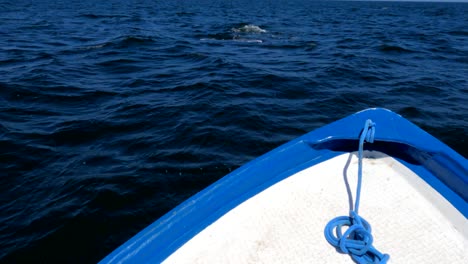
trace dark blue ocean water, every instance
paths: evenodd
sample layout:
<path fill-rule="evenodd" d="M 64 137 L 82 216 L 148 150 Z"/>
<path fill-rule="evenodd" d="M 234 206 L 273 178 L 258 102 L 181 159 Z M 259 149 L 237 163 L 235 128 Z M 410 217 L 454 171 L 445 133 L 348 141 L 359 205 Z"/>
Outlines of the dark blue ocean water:
<path fill-rule="evenodd" d="M 385 107 L 403 115 L 467 157 L 468 153 L 468 3 L 333 2 L 262 0 L 134 1 L 112 0 L 106 1 L 80 0 L 0 1 L 0 262 L 69 263 L 95 262 L 182 201 L 234 169 L 279 145 L 332 121 L 368 107 Z"/>

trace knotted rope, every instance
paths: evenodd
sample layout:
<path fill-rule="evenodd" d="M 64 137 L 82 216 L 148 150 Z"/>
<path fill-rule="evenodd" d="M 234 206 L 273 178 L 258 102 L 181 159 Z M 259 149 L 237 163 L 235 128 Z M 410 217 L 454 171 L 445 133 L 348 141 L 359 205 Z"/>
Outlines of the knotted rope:
<path fill-rule="evenodd" d="M 362 177 L 362 170 L 363 148 L 364 142 L 374 143 L 375 125 L 371 120 L 367 120 L 359 140 L 358 161 L 358 180 L 356 194 L 356 198 L 354 210 L 351 210 L 349 216 L 340 216 L 333 219 L 327 224 L 324 231 L 325 237 L 330 244 L 337 248 L 341 252 L 350 255 L 354 261 L 360 264 L 375 263 L 385 264 L 389 259 L 389 254 L 383 254 L 372 246 L 373 238 L 370 225 L 365 219 L 358 215 L 358 211 L 359 207 Z M 349 227 L 343 234 L 342 232 L 343 225 Z"/>

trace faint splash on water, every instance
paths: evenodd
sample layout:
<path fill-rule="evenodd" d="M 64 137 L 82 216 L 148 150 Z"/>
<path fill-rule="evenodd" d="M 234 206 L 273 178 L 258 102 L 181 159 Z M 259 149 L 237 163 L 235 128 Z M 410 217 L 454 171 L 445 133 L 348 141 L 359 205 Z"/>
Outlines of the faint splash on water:
<path fill-rule="evenodd" d="M 262 34 L 267 33 L 267 30 L 263 29 L 259 26 L 251 24 L 246 24 L 242 23 L 234 26 L 229 29 L 226 28 L 223 32 L 212 34 L 210 34 L 205 37 L 200 38 L 201 41 L 229 41 L 249 43 L 263 43 L 265 40 L 258 39 L 258 35 Z"/>
<path fill-rule="evenodd" d="M 238 33 L 265 33 L 268 31 L 264 29 L 263 29 L 258 26 L 250 24 L 249 24 L 235 28 L 232 28 L 232 31 Z"/>

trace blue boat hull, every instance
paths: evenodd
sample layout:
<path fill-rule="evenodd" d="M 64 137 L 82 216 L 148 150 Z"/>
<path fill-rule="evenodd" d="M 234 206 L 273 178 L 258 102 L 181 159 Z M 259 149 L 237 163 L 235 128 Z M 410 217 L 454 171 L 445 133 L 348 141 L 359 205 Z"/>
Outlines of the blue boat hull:
<path fill-rule="evenodd" d="M 357 151 L 358 138 L 364 122 L 371 118 L 376 124 L 375 143 L 366 145 L 366 149 L 385 153 L 402 163 L 420 177 L 447 200 L 464 216 L 468 218 L 468 161 L 453 150 L 412 123 L 400 116 L 386 109 L 369 109 L 357 113 L 318 129 L 289 142 L 263 155 L 234 171 L 186 201 L 140 232 L 101 261 L 103 263 L 129 262 L 134 263 L 160 263 L 193 237 L 222 216 L 243 202 L 293 174 L 347 152 Z"/>

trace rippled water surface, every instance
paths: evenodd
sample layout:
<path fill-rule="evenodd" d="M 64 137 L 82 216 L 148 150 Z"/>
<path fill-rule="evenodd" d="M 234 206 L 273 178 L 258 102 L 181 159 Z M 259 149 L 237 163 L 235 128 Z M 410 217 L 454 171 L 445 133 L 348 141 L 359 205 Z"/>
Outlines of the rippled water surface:
<path fill-rule="evenodd" d="M 79 263 L 96 262 L 144 227 L 190 196 L 246 162 L 289 140 L 337 119 L 368 107 L 385 107 L 403 115 L 467 157 L 468 107 L 468 3 L 322 2 L 301 0 L 283 1 L 204 0 L 200 1 L 90 1 L 17 0 L 0 3 L 0 262 Z"/>

